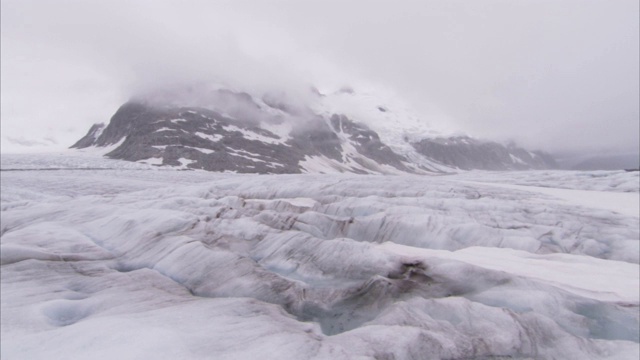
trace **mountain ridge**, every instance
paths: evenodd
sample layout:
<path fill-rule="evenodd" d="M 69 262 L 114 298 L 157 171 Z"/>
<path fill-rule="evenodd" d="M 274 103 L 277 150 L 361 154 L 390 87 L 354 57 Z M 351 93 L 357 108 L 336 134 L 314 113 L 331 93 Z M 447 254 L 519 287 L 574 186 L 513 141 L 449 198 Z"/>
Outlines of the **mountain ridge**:
<path fill-rule="evenodd" d="M 541 152 L 530 152 L 514 145 L 506 146 L 493 142 L 482 141 L 461 135 L 445 137 L 434 130 L 428 137 L 420 137 L 415 128 L 402 129 L 403 114 L 394 114 L 394 109 L 378 102 L 367 103 L 361 101 L 357 106 L 368 105 L 367 113 L 344 114 L 329 105 L 322 108 L 323 102 L 331 102 L 331 97 L 316 91 L 311 95 L 319 99 L 313 106 L 293 102 L 283 97 L 269 96 L 256 97 L 247 93 L 218 88 L 204 92 L 192 91 L 172 97 L 170 92 L 147 98 L 135 98 L 122 105 L 107 124 L 96 124 L 70 148 L 118 146 L 104 156 L 112 158 L 151 164 L 214 171 L 228 171 L 244 173 L 319 173 L 342 172 L 368 174 L 437 173 L 476 169 L 493 170 L 516 170 L 552 168 L 556 166 L 552 156 Z M 337 96 L 348 97 L 348 101 L 359 101 L 352 92 L 340 91 Z M 412 142 L 405 133 L 409 131 L 413 131 Z M 421 131 L 429 131 L 429 127 L 422 127 Z"/>

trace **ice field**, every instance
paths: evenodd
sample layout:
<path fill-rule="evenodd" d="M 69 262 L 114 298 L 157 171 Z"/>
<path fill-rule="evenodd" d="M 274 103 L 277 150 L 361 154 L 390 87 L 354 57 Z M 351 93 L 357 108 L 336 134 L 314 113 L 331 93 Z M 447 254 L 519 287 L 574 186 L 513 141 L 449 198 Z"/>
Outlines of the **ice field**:
<path fill-rule="evenodd" d="M 2 155 L 1 190 L 1 359 L 309 359 L 463 359 L 512 358 L 555 359 L 637 359 L 640 355 L 639 172 L 572 172 L 568 171 L 480 172 L 430 176 L 318 175 L 244 175 L 161 169 L 145 165 L 79 155 Z"/>

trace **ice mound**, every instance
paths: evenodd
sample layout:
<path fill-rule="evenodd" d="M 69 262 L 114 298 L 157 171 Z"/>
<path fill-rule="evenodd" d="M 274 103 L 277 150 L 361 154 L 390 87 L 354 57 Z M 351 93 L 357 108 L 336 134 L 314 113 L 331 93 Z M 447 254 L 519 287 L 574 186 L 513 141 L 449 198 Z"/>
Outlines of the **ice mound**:
<path fill-rule="evenodd" d="M 529 191 L 461 182 L 457 177 L 383 176 L 260 176 L 185 172 L 125 170 L 2 171 L 2 358 L 159 358 L 283 359 L 288 358 L 352 359 L 357 358 L 637 358 L 639 354 L 638 218 L 606 209 L 592 208 Z"/>

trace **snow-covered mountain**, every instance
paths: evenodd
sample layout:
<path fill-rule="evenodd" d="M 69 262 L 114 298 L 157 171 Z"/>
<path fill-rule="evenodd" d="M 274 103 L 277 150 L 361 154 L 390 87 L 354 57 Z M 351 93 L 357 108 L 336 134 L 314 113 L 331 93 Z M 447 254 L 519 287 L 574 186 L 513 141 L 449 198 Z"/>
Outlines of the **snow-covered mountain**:
<path fill-rule="evenodd" d="M 557 167 L 554 159 L 548 154 L 539 151 L 531 152 L 511 144 L 505 146 L 495 142 L 481 141 L 465 136 L 426 138 L 412 144 L 419 153 L 443 164 L 467 170 L 475 169 L 494 170 L 548 169 Z"/>
<path fill-rule="evenodd" d="M 228 171 L 242 173 L 406 173 L 449 172 L 458 169 L 512 170 L 553 168 L 556 163 L 549 155 L 462 136 L 447 136 L 426 124 L 404 107 L 387 104 L 374 95 L 357 93 L 349 88 L 325 95 L 314 89 L 300 99 L 292 99 L 284 94 L 269 94 L 258 96 L 225 88 L 201 87 L 158 92 L 133 99 L 120 107 L 107 125 L 97 124 L 71 148 L 105 148 L 107 157 L 151 164 L 217 171 Z"/>

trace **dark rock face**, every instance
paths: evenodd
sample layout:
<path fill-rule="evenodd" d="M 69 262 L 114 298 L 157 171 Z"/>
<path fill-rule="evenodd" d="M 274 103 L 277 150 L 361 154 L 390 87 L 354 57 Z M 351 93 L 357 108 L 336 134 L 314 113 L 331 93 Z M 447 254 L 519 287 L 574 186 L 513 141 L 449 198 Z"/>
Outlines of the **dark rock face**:
<path fill-rule="evenodd" d="M 91 146 L 95 144 L 96 140 L 101 134 L 102 130 L 106 127 L 102 122 L 98 124 L 94 124 L 89 130 L 87 134 L 73 145 L 72 144 L 71 148 L 85 148 Z"/>
<path fill-rule="evenodd" d="M 338 161 L 342 161 L 342 146 L 340 141 L 336 134 L 332 131 L 322 117 L 314 116 L 309 123 L 292 131 L 292 138 L 287 143 L 299 152 L 305 155 L 314 156 L 323 156 Z"/>
<path fill-rule="evenodd" d="M 227 171 L 269 173 L 297 173 L 301 170 L 295 165 L 302 157 L 288 150 L 286 144 L 273 144 L 246 138 L 243 133 L 252 134 L 257 137 L 261 136 L 267 139 L 278 139 L 277 135 L 255 126 L 249 121 L 237 121 L 210 110 L 189 108 L 167 109 L 150 108 L 140 104 L 126 104 L 120 108 L 103 134 L 96 142 L 98 146 L 114 144 L 126 136 L 124 143 L 106 155 L 113 158 L 136 161 L 152 158 L 162 158 L 162 165 L 181 165 L 180 159 L 192 160 L 188 168 L 216 171 Z M 126 121 L 127 117 L 133 121 Z"/>
<path fill-rule="evenodd" d="M 411 145 L 421 154 L 442 164 L 466 170 L 478 169 L 487 170 L 517 170 L 558 168 L 555 160 L 548 154 L 541 152 L 531 152 L 512 145 L 506 147 L 494 142 L 483 142 L 464 136 L 456 137 L 424 139 Z"/>
<path fill-rule="evenodd" d="M 305 170 L 300 163 L 311 157 L 321 157 L 340 164 L 345 162 L 343 143 L 326 119 L 317 115 L 311 115 L 291 129 L 286 139 L 260 126 L 260 122 L 253 118 L 233 118 L 209 109 L 189 107 L 160 107 L 138 102 L 130 102 L 123 105 L 115 114 L 106 128 L 95 125 L 86 136 L 71 147 L 82 148 L 93 146 L 108 146 L 123 141 L 118 147 L 105 155 L 112 158 L 134 161 L 153 159 L 163 165 L 179 166 L 185 164 L 187 168 L 214 171 L 233 171 L 241 173 L 299 173 Z M 374 164 L 383 163 L 402 171 L 409 171 L 403 163 L 404 158 L 394 153 L 379 141 L 377 134 L 344 118 L 344 123 L 362 154 L 357 160 L 365 168 L 378 173 L 380 169 Z M 275 117 L 260 119 L 275 125 L 283 124 L 283 119 Z M 347 166 L 340 171 L 368 172 L 362 169 L 352 169 Z M 245 94 L 240 94 L 242 101 L 249 102 Z"/>
<path fill-rule="evenodd" d="M 106 128 L 103 124 L 93 125 L 87 134 L 71 148 L 118 146 L 106 155 L 111 158 L 133 161 L 143 161 L 157 165 L 180 166 L 184 168 L 245 173 L 291 173 L 332 171 L 363 173 L 417 172 L 424 168 L 419 164 L 414 164 L 382 142 L 378 134 L 365 125 L 343 115 L 335 114 L 326 117 L 318 115 L 303 105 L 291 103 L 277 96 L 266 96 L 259 100 L 246 93 L 238 93 L 223 89 L 204 93 L 188 89 L 177 96 L 167 92 L 160 92 L 147 99 L 132 100 L 119 108 Z M 513 146 L 504 146 L 497 143 L 477 141 L 467 137 L 425 139 L 412 144 L 416 151 L 427 159 L 452 168 L 498 170 L 539 169 L 555 167 L 554 159 L 543 153 L 535 153 Z M 389 111 L 383 107 L 379 107 L 379 111 Z"/>

